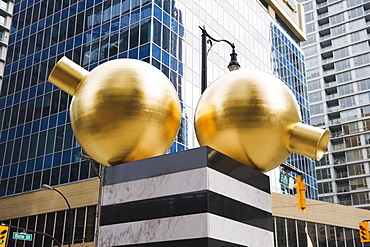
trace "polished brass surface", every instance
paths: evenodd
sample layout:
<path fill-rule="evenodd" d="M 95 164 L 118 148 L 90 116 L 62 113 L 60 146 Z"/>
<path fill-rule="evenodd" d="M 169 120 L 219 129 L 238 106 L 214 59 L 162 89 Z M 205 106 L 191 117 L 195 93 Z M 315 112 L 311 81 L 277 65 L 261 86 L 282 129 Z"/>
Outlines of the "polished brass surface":
<path fill-rule="evenodd" d="M 178 131 L 181 117 L 180 103 L 175 89 L 167 77 L 160 71 L 147 63 L 138 60 L 128 59 L 118 59 L 101 64 L 83 77 L 76 88 L 70 107 L 71 122 L 74 133 L 78 141 L 86 153 L 96 161 L 104 165 L 109 166 L 164 154 L 172 144 Z M 59 71 L 59 62 L 53 71 Z M 62 81 L 68 85 L 69 81 L 64 81 L 64 77 L 60 76 Z"/>
<path fill-rule="evenodd" d="M 62 57 L 54 67 L 49 76 L 48 81 L 52 83 L 56 86 L 70 95 L 73 96 L 78 85 L 84 76 L 85 77 L 88 73 L 88 71 L 78 65 L 71 60 L 66 57 Z"/>
<path fill-rule="evenodd" d="M 329 131 L 323 131 L 322 129 L 318 128 L 308 125 L 300 123 L 297 123 L 292 129 L 290 138 L 289 143 L 289 150 L 314 159 L 319 160 L 323 157 L 325 151 L 329 140 L 329 135 L 330 137 Z"/>
<path fill-rule="evenodd" d="M 266 172 L 275 168 L 287 159 L 292 151 L 313 158 L 319 159 L 325 151 L 328 141 L 328 131 L 302 124 L 299 107 L 293 94 L 286 85 L 273 75 L 255 70 L 240 70 L 228 73 L 214 81 L 204 92 L 198 104 L 195 114 L 195 130 L 200 145 L 207 145 L 245 164 L 262 172 Z"/>

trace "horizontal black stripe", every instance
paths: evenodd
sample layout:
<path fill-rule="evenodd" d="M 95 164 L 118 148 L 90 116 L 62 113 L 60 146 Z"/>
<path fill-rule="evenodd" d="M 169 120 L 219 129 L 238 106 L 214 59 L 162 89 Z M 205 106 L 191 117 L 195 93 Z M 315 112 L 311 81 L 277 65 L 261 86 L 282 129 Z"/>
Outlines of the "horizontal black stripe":
<path fill-rule="evenodd" d="M 197 239 L 187 239 L 185 240 L 167 241 L 150 243 L 127 245 L 113 246 L 116 247 L 168 247 L 245 247 L 244 245 L 240 245 L 227 242 L 219 240 L 208 238 L 199 238 Z"/>
<path fill-rule="evenodd" d="M 103 185 L 109 185 L 141 179 L 190 170 L 204 167 L 208 167 L 216 170 L 220 172 L 268 193 L 270 193 L 269 177 L 268 176 L 245 165 L 209 147 L 202 147 L 193 149 L 137 161 L 122 164 L 105 168 Z"/>
<path fill-rule="evenodd" d="M 272 214 L 262 210 L 227 197 L 210 191 L 200 191 L 196 192 L 175 195 L 131 202 L 102 206 L 101 211 L 100 226 L 146 220 L 203 213 L 210 213 L 250 225 L 270 231 L 273 231 L 273 227 Z"/>

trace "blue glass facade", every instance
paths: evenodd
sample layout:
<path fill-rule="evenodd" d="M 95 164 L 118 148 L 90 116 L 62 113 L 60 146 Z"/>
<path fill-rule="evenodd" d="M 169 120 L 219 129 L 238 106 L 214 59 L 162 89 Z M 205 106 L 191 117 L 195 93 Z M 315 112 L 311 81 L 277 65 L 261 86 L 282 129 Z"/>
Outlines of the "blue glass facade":
<path fill-rule="evenodd" d="M 272 60 L 274 73 L 289 87 L 295 96 L 300 108 L 302 119 L 304 123 L 310 124 L 310 118 L 308 98 L 308 92 L 305 71 L 304 54 L 300 51 L 298 42 L 297 44 L 295 39 L 289 39 L 287 35 L 282 32 L 276 25 L 271 24 L 272 54 Z M 286 162 L 304 172 L 304 176 L 307 187 L 306 193 L 308 198 L 314 199 L 318 199 L 317 185 L 315 167 L 315 163 L 312 159 L 293 153 L 287 160 Z M 281 185 L 283 193 L 294 194 L 293 190 L 282 184 Z M 291 173 L 292 177 L 297 174 Z"/>
<path fill-rule="evenodd" d="M 175 8 L 172 1 L 131 0 L 83 1 L 72 0 L 56 1 L 27 0 L 15 2 L 3 83 L 0 95 L 0 197 L 39 189 L 42 184 L 58 185 L 91 178 L 97 176 L 90 165 L 76 156 L 83 151 L 74 136 L 71 128 L 68 109 L 71 97 L 46 81 L 48 75 L 55 64 L 62 56 L 66 56 L 89 70 L 111 59 L 124 58 L 140 59 L 155 66 L 168 76 L 178 92 L 181 101 L 183 67 L 181 53 L 184 31 L 180 11 Z M 183 150 L 187 147 L 186 118 L 184 114 L 178 136 L 169 151 L 174 152 Z"/>

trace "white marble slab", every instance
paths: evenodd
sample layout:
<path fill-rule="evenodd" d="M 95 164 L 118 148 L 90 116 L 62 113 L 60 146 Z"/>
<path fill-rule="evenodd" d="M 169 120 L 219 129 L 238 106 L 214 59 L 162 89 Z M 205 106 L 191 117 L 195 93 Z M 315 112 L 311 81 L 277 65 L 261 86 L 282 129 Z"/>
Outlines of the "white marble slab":
<path fill-rule="evenodd" d="M 209 213 L 208 217 L 209 225 L 209 235 L 208 237 L 224 241 L 246 246 L 251 247 L 270 247 L 274 246 L 274 237 L 273 232 L 245 224 L 232 220 L 215 215 Z"/>
<path fill-rule="evenodd" d="M 201 214 L 196 214 L 184 216 L 166 218 L 149 220 L 103 226 L 99 228 L 98 247 L 108 247 L 120 245 L 147 243 L 165 241 L 186 239 L 195 238 L 200 238 L 208 236 L 208 213 L 203 213 Z"/>
<path fill-rule="evenodd" d="M 140 200 L 179 194 L 203 190 L 207 190 L 207 168 L 206 167 L 198 169 L 164 175 L 122 183 L 102 187 L 102 206 Z"/>
<path fill-rule="evenodd" d="M 222 173 L 209 168 L 201 168 L 182 172 L 174 173 L 143 179 L 106 186 L 102 187 L 102 206 L 134 201 L 185 193 L 203 190 L 207 189 L 220 194 L 271 213 L 271 199 L 270 194 L 265 192 L 245 183 L 239 181 Z"/>
<path fill-rule="evenodd" d="M 104 226 L 100 227 L 99 232 L 98 247 L 107 247 L 119 245 L 125 245 L 157 242 L 207 237 L 250 247 L 261 247 L 274 246 L 274 237 L 272 232 L 255 227 L 225 218 L 207 213 L 200 214 L 149 220 L 126 223 Z"/>
<path fill-rule="evenodd" d="M 245 183 L 239 181 L 235 179 L 217 171 L 212 169 L 208 169 L 208 188 L 209 190 L 236 200 L 255 207 L 263 210 L 268 212 L 272 212 L 271 196 L 269 193 L 265 192 Z"/>

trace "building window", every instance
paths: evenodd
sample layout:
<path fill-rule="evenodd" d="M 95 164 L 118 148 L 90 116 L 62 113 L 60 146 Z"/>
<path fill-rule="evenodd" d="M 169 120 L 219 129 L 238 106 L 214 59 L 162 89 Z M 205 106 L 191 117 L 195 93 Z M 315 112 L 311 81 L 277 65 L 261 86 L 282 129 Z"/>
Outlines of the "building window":
<path fill-rule="evenodd" d="M 314 17 L 313 12 L 312 12 L 305 14 L 305 21 L 308 22 L 315 20 L 314 19 Z"/>
<path fill-rule="evenodd" d="M 354 190 L 367 189 L 367 183 L 366 178 L 358 178 L 354 179 L 350 179 L 350 186 L 351 190 Z"/>
<path fill-rule="evenodd" d="M 318 127 L 321 126 L 325 125 L 325 120 L 324 116 L 314 116 L 316 117 L 312 117 L 311 120 L 311 125 Z"/>
<path fill-rule="evenodd" d="M 324 108 L 322 103 L 318 103 L 320 104 L 310 105 L 310 111 L 311 115 L 316 115 L 324 112 Z"/>
<path fill-rule="evenodd" d="M 311 103 L 315 102 L 322 101 L 322 97 L 321 92 L 312 92 L 314 93 L 309 93 L 309 102 Z"/>
<path fill-rule="evenodd" d="M 354 151 L 349 151 L 345 152 L 346 160 L 348 162 L 360 160 L 363 160 L 363 157 L 362 150 L 352 150 Z"/>
<path fill-rule="evenodd" d="M 8 11 L 8 2 L 3 0 L 1 0 L 0 3 L 0 8 L 6 10 L 4 11 Z"/>
<path fill-rule="evenodd" d="M 370 202 L 369 199 L 369 194 L 368 192 L 365 192 L 361 193 L 356 193 L 351 195 L 352 199 L 353 205 L 368 204 Z"/>
<path fill-rule="evenodd" d="M 353 136 L 351 137 L 344 138 L 346 148 L 354 147 L 362 145 L 361 144 L 360 136 Z"/>
<path fill-rule="evenodd" d="M 329 14 L 332 14 L 340 11 L 343 10 L 343 2 L 338 2 L 340 3 L 334 4 L 329 6 L 328 9 Z"/>
<path fill-rule="evenodd" d="M 318 169 L 316 170 L 317 176 L 317 180 L 319 180 L 331 178 L 330 170 L 329 168 L 325 168 L 323 169 Z"/>
<path fill-rule="evenodd" d="M 0 25 L 1 25 L 5 26 L 6 22 L 6 18 L 4 16 L 0 15 Z"/>
<path fill-rule="evenodd" d="M 348 84 L 341 86 L 340 86 L 337 88 L 338 90 L 339 95 L 346 95 L 354 92 L 354 90 L 353 83 L 349 84 Z"/>
<path fill-rule="evenodd" d="M 318 246 L 322 247 L 329 246 L 336 246 L 336 244 L 339 246 L 362 246 L 358 239 L 353 236 L 358 236 L 357 230 L 335 226 L 302 221 L 289 219 L 278 217 L 274 217 L 275 226 L 275 233 L 276 247 L 299 246 Z M 364 195 L 359 195 L 358 199 L 362 201 L 366 200 L 368 198 Z M 287 232 L 289 236 L 298 236 L 298 243 L 296 238 L 287 239 L 286 236 Z"/>
<path fill-rule="evenodd" d="M 2 223 L 13 226 L 17 226 L 31 230 L 47 233 L 54 237 L 56 239 L 63 245 L 69 244 L 69 226 L 70 218 L 67 210 L 65 211 L 51 212 L 51 213 L 36 215 L 20 218 L 2 221 Z M 72 234 L 73 238 L 71 244 L 74 244 L 90 242 L 94 242 L 95 238 L 96 216 L 96 206 L 91 206 L 71 209 L 73 218 L 72 226 Z M 52 246 L 56 245 L 50 237 L 44 236 L 40 234 L 34 234 L 33 246 Z M 24 240 L 15 240 L 8 237 L 8 246 L 23 246 Z M 18 232 L 18 230 L 11 227 L 9 235 L 13 235 L 13 232 Z"/>
<path fill-rule="evenodd" d="M 331 182 L 325 182 L 321 183 L 318 183 L 318 190 L 319 194 L 330 193 L 332 193 L 333 192 L 332 187 L 332 186 Z"/>
<path fill-rule="evenodd" d="M 307 77 L 307 79 L 313 79 L 311 78 L 319 77 L 320 75 L 320 73 L 319 68 L 314 68 L 306 71 Z"/>
<path fill-rule="evenodd" d="M 311 33 L 315 31 L 315 23 L 314 22 L 312 23 L 306 24 L 306 31 L 307 33 Z"/>
<path fill-rule="evenodd" d="M 365 168 L 364 164 L 356 164 L 352 165 L 349 165 L 348 167 L 349 175 L 351 176 L 365 174 L 366 172 L 365 173 Z"/>
<path fill-rule="evenodd" d="M 348 15 L 349 19 L 352 19 L 356 17 L 360 16 L 364 14 L 364 10 L 362 6 L 357 8 L 356 8 L 348 11 Z"/>

